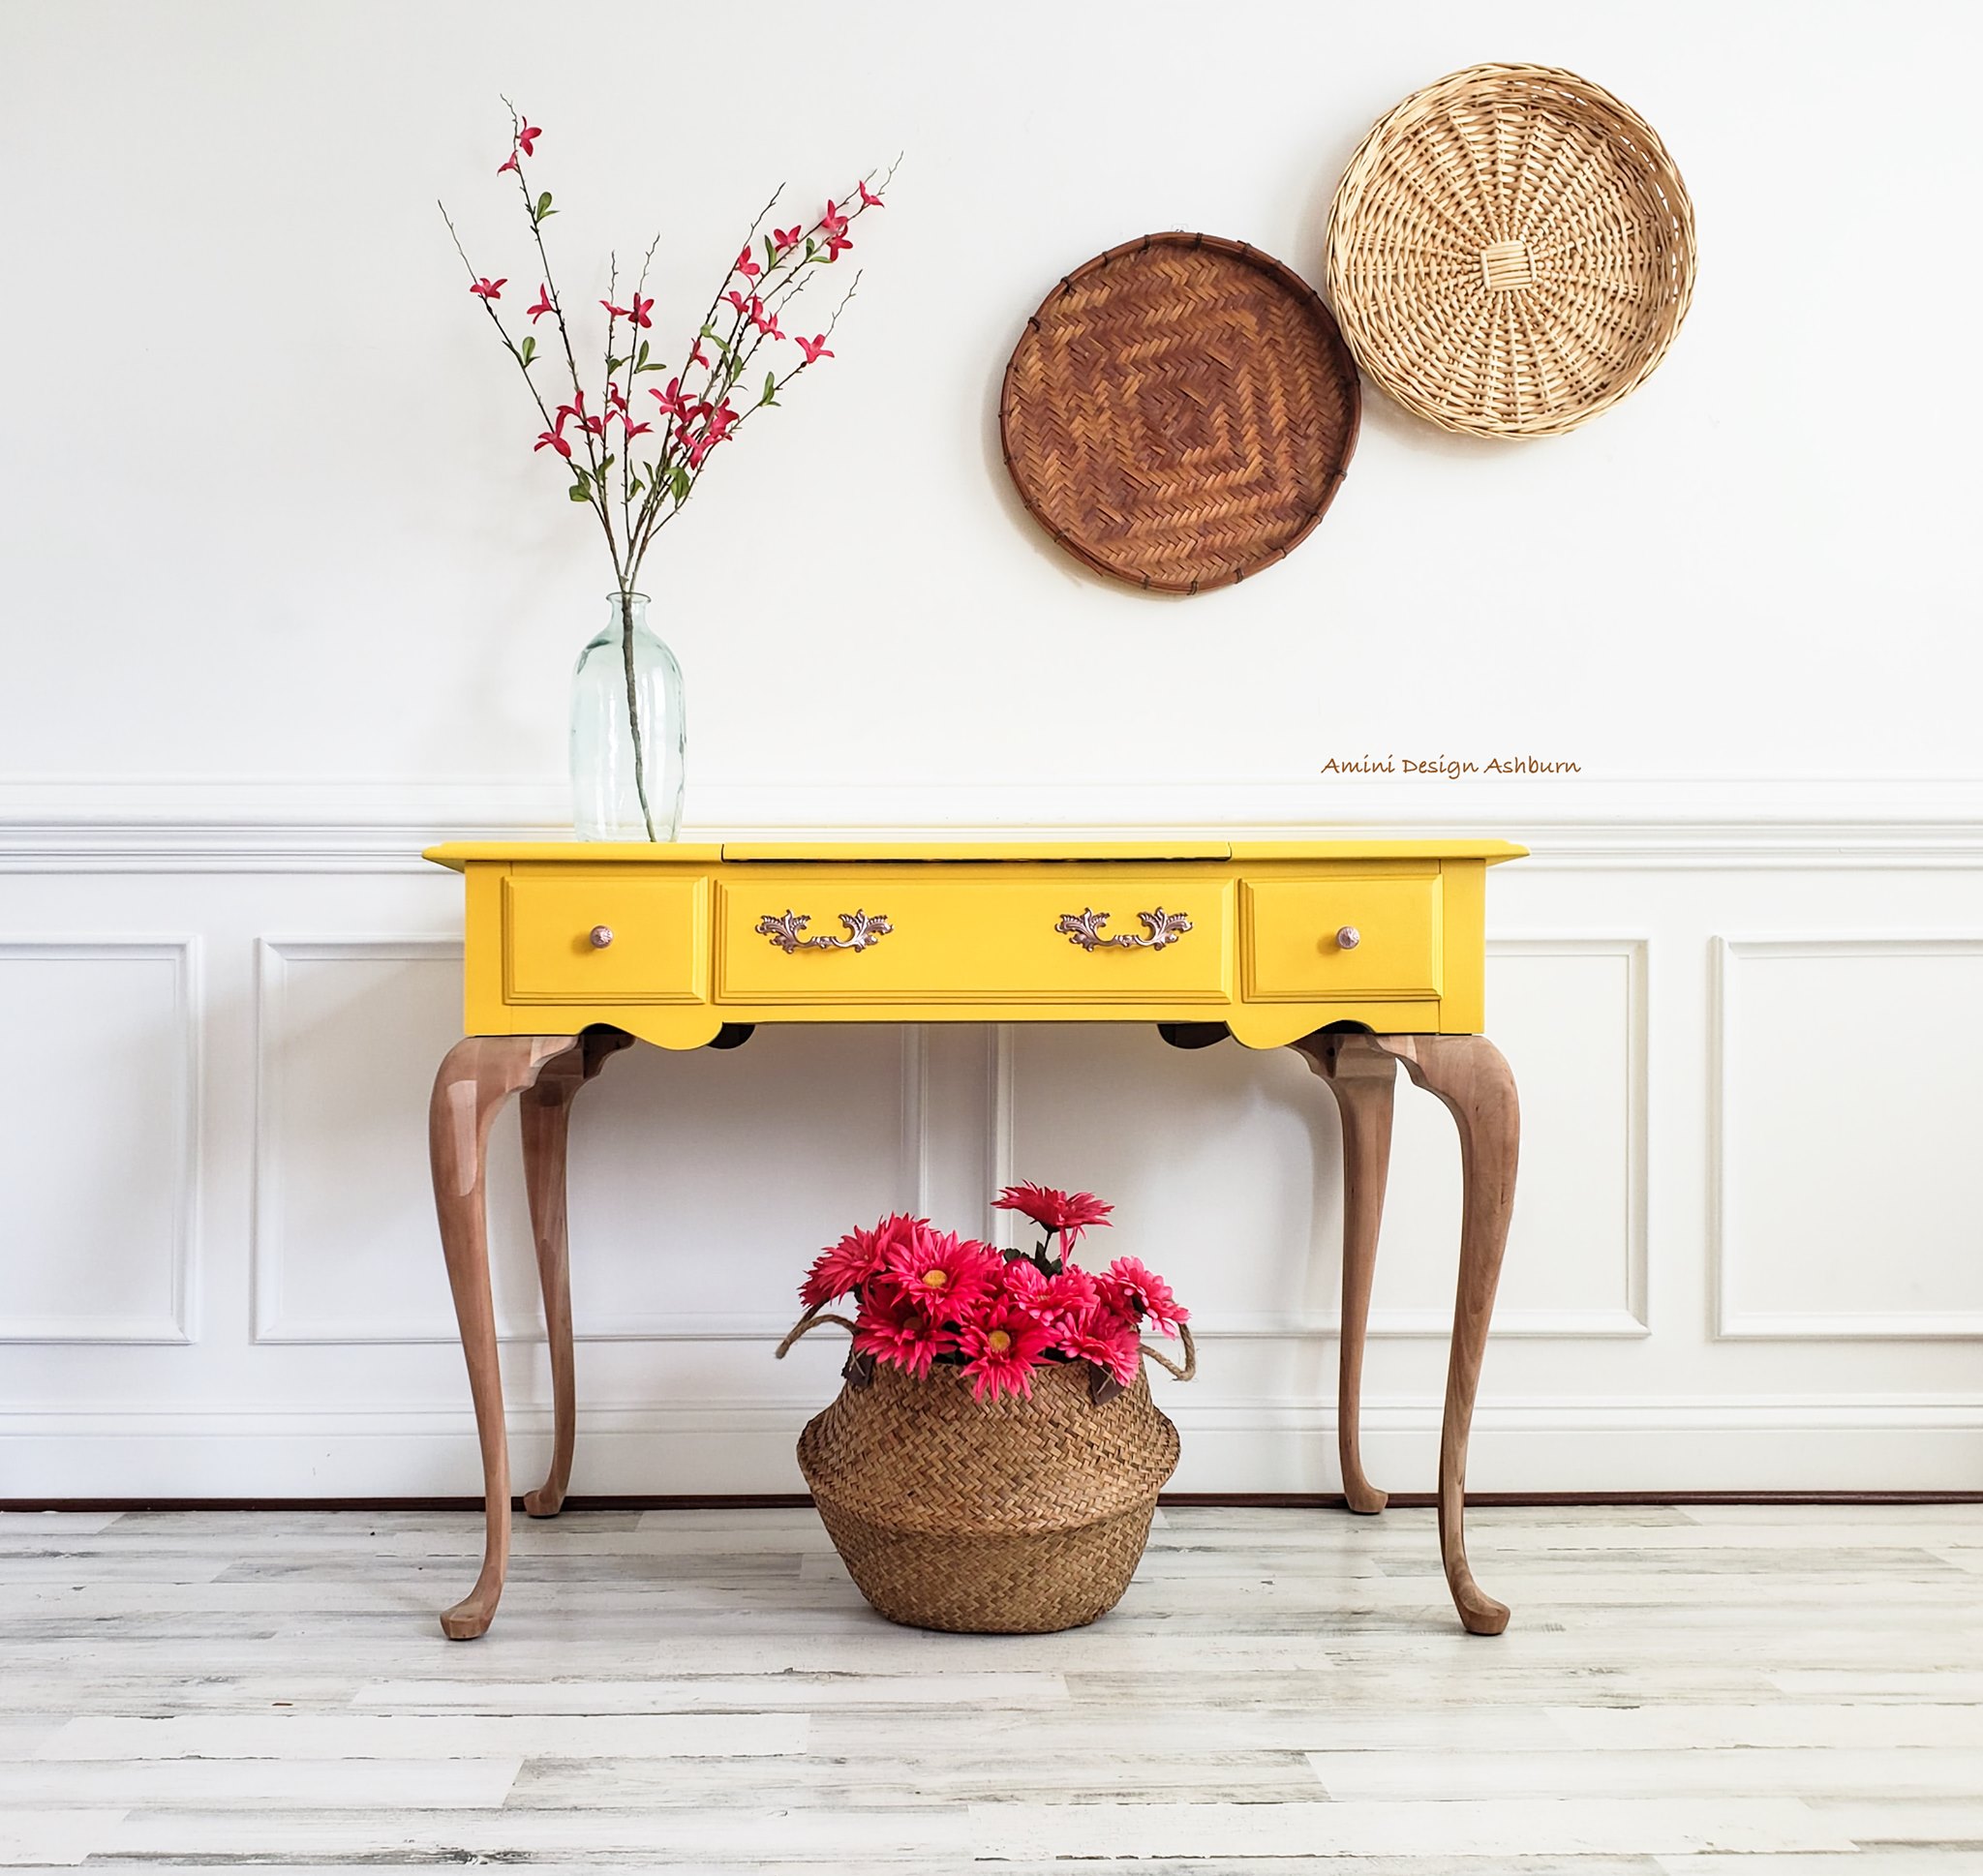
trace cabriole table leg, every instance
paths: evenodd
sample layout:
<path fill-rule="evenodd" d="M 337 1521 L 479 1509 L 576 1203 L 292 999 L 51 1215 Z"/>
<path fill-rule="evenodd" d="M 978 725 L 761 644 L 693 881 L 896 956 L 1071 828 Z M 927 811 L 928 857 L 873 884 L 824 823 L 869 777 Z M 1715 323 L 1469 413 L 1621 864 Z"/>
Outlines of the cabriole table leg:
<path fill-rule="evenodd" d="M 1453 1116 L 1459 1135 L 1463 1182 L 1463 1209 L 1457 1292 L 1443 1421 L 1439 1487 L 1439 1528 L 1445 1572 L 1463 1624 L 1473 1634 L 1495 1635 L 1507 1628 L 1510 1611 L 1480 1589 L 1469 1566 L 1464 1548 L 1464 1488 L 1471 1422 L 1512 1206 L 1518 1157 L 1519 1112 L 1514 1080 L 1504 1058 L 1492 1043 L 1481 1036 L 1407 1036 L 1376 1039 L 1380 1045 L 1402 1061 L 1415 1083 L 1437 1097 Z"/>
<path fill-rule="evenodd" d="M 1378 1051 L 1354 1048 L 1345 1053 L 1339 1044 L 1360 1039 L 1324 1035 L 1297 1045 L 1330 1088 L 1339 1108 L 1343 1142 L 1343 1257 L 1338 1395 L 1338 1439 L 1340 1469 L 1346 1501 L 1353 1512 L 1371 1516 L 1384 1510 L 1388 1495 L 1369 1482 L 1360 1462 L 1360 1391 L 1368 1316 L 1391 1146 L 1396 1071 L 1392 1058 Z"/>
<path fill-rule="evenodd" d="M 568 1250 L 566 1181 L 569 1115 L 577 1091 L 598 1073 L 612 1053 L 630 1045 L 634 1038 L 623 1031 L 602 1026 L 585 1032 L 578 1048 L 545 1063 L 518 1103 L 526 1187 L 545 1316 L 554 1399 L 554 1446 L 545 1484 L 523 1497 L 523 1509 L 533 1517 L 553 1517 L 561 1510 L 568 1484 L 575 1443 L 575 1374 Z"/>
<path fill-rule="evenodd" d="M 1416 1085 L 1435 1095 L 1453 1116 L 1459 1135 L 1463 1182 L 1463 1209 L 1456 1303 L 1442 1427 L 1438 1519 L 1444 1567 L 1463 1626 L 1473 1634 L 1499 1635 L 1508 1625 L 1510 1610 L 1479 1589 L 1463 1545 L 1465 1470 L 1473 1411 L 1511 1212 L 1518 1158 L 1519 1111 L 1513 1077 L 1499 1050 L 1484 1036 L 1376 1035 L 1343 1032 L 1315 1034 L 1294 1044 L 1328 1082 L 1342 1108 L 1345 1138 L 1345 1269 L 1339 1431 L 1345 1490 L 1353 1510 L 1380 1510 L 1386 1499 L 1363 1477 L 1357 1450 L 1358 1395 L 1371 1276 L 1388 1155 L 1394 1061 L 1401 1062 Z M 1376 1501 L 1358 1503 L 1359 1492 Z"/>
<path fill-rule="evenodd" d="M 468 1037 L 454 1046 L 439 1068 L 430 1104 L 430 1154 L 439 1224 L 473 1401 L 485 1480 L 485 1557 L 478 1579 L 468 1596 L 441 1617 L 441 1627 L 451 1640 L 473 1639 L 487 1631 L 503 1590 L 510 1540 L 510 1485 L 497 1339 L 488 1262 L 485 1193 L 486 1147 L 494 1117 L 511 1094 L 531 1087 L 548 1063 L 575 1049 L 578 1039 L 568 1036 Z"/>

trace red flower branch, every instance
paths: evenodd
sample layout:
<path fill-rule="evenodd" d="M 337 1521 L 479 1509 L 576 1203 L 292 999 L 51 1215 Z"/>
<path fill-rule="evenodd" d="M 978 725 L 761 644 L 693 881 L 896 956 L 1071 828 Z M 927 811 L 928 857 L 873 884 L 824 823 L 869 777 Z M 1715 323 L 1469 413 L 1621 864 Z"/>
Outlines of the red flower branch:
<path fill-rule="evenodd" d="M 651 245 L 625 304 L 621 300 L 616 263 L 601 306 L 607 317 L 598 409 L 590 415 L 572 337 L 545 245 L 544 224 L 558 212 L 551 192 L 534 190 L 525 168 L 544 132 L 511 107 L 511 145 L 497 174 L 514 174 L 540 274 L 539 297 L 524 311 L 532 326 L 548 314 L 553 319 L 572 395 L 554 415 L 533 374 L 544 356 L 534 336 L 512 337 L 496 304 L 507 279 L 477 275 L 444 207 L 441 210 L 479 302 L 516 366 L 543 423 L 532 453 L 550 451 L 569 475 L 568 499 L 592 508 L 605 537 L 626 625 L 626 669 L 637 784 L 644 815 L 647 808 L 642 730 L 637 713 L 629 600 L 643 560 L 658 532 L 676 517 L 696 487 L 711 456 L 800 374 L 835 354 L 825 346 L 860 281 L 851 283 L 822 332 L 808 338 L 785 335 L 778 312 L 852 247 L 849 225 L 882 203 L 895 168 L 861 178 L 846 208 L 830 198 L 815 221 L 759 234 L 783 191 L 776 192 L 753 221 L 736 260 L 720 283 L 679 368 L 655 356 L 650 339 L 655 300 L 643 290 L 660 237 Z M 638 376 L 668 373 L 666 393 L 655 391 L 665 424 L 628 423 L 628 399 Z M 760 382 L 753 373 L 765 344 L 794 344 L 799 355 L 781 362 L 774 353 Z M 622 425 L 618 457 L 609 449 L 608 425 Z M 636 452 L 635 439 L 653 439 Z"/>

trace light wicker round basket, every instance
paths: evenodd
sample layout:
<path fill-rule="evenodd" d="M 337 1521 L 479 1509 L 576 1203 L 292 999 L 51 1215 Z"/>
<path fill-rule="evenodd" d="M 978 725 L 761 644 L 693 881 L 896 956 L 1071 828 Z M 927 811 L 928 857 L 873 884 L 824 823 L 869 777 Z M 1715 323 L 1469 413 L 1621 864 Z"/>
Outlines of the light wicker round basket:
<path fill-rule="evenodd" d="M 855 1357 L 839 1396 L 803 1429 L 797 1459 L 821 1518 L 855 1584 L 876 1612 L 898 1623 L 940 1630 L 984 1633 L 1042 1633 L 1091 1623 L 1120 1600 L 1144 1552 L 1160 1490 L 1175 1467 L 1180 1446 L 1175 1426 L 1157 1407 L 1142 1372 L 1128 1389 L 1098 1386 L 1086 1362 L 1057 1363 L 1034 1372 L 1030 1397 L 977 1401 L 961 1370 L 941 1367 L 920 1380 L 890 1365 Z M 1144 1353 L 1185 1380 L 1196 1372 L 1195 1350 L 1186 1326 L 1184 1368 L 1145 1345 Z M 813 1325 L 845 1319 L 816 1315 L 799 1323 L 779 1352 Z"/>
<path fill-rule="evenodd" d="M 1327 242 L 1327 285 L 1339 326 L 1361 370 L 1406 408 L 1456 433 L 1510 438 L 1562 434 L 1613 406 L 1646 379 L 1669 348 L 1691 302 L 1696 262 L 1692 203 L 1674 163 L 1645 121 L 1603 89 L 1567 71 L 1535 65 L 1480 65 L 1454 74 L 1406 99 L 1376 123 L 1352 157 L 1334 197 Z"/>

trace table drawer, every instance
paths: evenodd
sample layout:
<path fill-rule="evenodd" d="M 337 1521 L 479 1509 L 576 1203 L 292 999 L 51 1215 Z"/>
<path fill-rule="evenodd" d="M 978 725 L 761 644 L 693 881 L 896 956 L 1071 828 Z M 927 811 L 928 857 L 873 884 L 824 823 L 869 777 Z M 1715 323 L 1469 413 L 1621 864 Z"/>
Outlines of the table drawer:
<path fill-rule="evenodd" d="M 690 1003 L 707 1000 L 708 880 L 702 877 L 641 877 L 622 867 L 595 874 L 511 875 L 503 880 L 504 1001 L 516 1004 Z M 595 942 L 595 929 L 606 936 L 604 944 Z"/>
<path fill-rule="evenodd" d="M 1231 1002 L 1235 887 L 1229 879 L 1082 868 L 1044 879 L 955 878 L 936 868 L 916 876 L 770 868 L 747 878 L 726 873 L 720 888 L 717 920 L 717 996 L 730 1004 L 1035 1004 L 1077 1006 L 1222 1004 Z M 1162 944 L 1150 942 L 1160 913 L 1184 920 Z M 867 916 L 867 942 L 855 950 L 857 915 Z"/>
<path fill-rule="evenodd" d="M 1443 985 L 1441 878 L 1435 867 L 1418 873 L 1332 873 L 1312 877 L 1249 881 L 1244 884 L 1243 979 L 1246 998 L 1266 1002 L 1393 1001 L 1439 998 Z"/>

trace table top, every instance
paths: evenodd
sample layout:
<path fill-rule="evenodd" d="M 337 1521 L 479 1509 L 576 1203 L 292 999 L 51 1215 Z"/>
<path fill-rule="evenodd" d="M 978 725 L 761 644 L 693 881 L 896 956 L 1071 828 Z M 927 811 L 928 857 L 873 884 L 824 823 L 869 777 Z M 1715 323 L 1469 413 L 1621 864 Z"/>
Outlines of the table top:
<path fill-rule="evenodd" d="M 1528 849 L 1501 839 L 1331 839 L 1324 837 L 1259 841 L 1195 837 L 1129 840 L 1017 836 L 1008 839 L 964 841 L 874 839 L 821 841 L 754 838 L 705 843 L 543 841 L 450 842 L 425 850 L 425 859 L 459 871 L 479 862 L 688 865 L 764 862 L 1251 862 L 1256 861 L 1480 860 L 1491 864 L 1524 857 Z"/>

